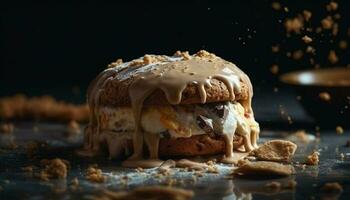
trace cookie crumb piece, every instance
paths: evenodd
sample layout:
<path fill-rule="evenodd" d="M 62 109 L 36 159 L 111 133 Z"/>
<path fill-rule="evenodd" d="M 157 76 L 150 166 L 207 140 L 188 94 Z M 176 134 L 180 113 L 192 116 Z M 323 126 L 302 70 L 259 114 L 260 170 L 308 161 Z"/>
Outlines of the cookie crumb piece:
<path fill-rule="evenodd" d="M 297 17 L 296 18 L 288 19 L 285 20 L 284 25 L 287 33 L 291 33 L 292 32 L 296 33 L 300 33 L 300 31 L 303 27 L 304 25 L 303 20 Z"/>
<path fill-rule="evenodd" d="M 266 142 L 257 149 L 253 150 L 250 155 L 254 155 L 259 160 L 271 161 L 290 162 L 297 148 L 297 145 L 289 141 L 281 140 L 273 140 Z"/>
<path fill-rule="evenodd" d="M 311 19 L 312 15 L 312 13 L 310 11 L 306 10 L 303 11 L 303 16 L 305 20 L 305 21 L 309 21 Z"/>
<path fill-rule="evenodd" d="M 240 160 L 238 163 L 238 168 L 234 170 L 233 174 L 244 175 L 250 175 L 271 176 L 287 176 L 293 174 L 294 174 L 295 171 L 293 166 L 291 165 L 284 165 L 279 163 L 267 161 L 255 161 L 257 162 L 244 161 Z"/>
<path fill-rule="evenodd" d="M 294 60 L 300 60 L 303 56 L 303 51 L 301 50 L 297 50 L 293 52 L 292 57 Z"/>
<path fill-rule="evenodd" d="M 14 129 L 14 125 L 11 123 L 1 123 L 0 126 L 0 133 L 6 134 L 10 134 L 13 133 Z"/>
<path fill-rule="evenodd" d="M 47 181 L 51 179 L 62 179 L 66 178 L 69 166 L 69 162 L 68 161 L 63 159 L 56 158 L 51 160 L 45 159 L 41 160 L 41 165 L 45 167 L 44 168 L 40 173 L 40 176 L 39 176 L 41 180 Z"/>
<path fill-rule="evenodd" d="M 343 187 L 337 182 L 332 182 L 330 183 L 326 183 L 321 187 L 321 191 L 328 193 L 341 193 L 343 191 Z"/>
<path fill-rule="evenodd" d="M 338 8 L 338 3 L 333 1 L 330 2 L 330 3 L 326 5 L 327 12 L 328 10 L 329 12 L 332 11 L 336 11 Z"/>
<path fill-rule="evenodd" d="M 334 23 L 334 22 L 331 16 L 327 16 L 327 17 L 321 20 L 321 24 L 324 30 L 325 29 L 331 29 Z"/>
<path fill-rule="evenodd" d="M 305 164 L 310 165 L 314 165 L 314 166 L 319 164 L 319 157 L 320 153 L 318 151 L 314 151 L 312 154 L 308 155 L 306 159 Z"/>
<path fill-rule="evenodd" d="M 271 47 L 271 51 L 274 53 L 276 53 L 280 51 L 280 49 L 279 45 L 275 45 Z"/>
<path fill-rule="evenodd" d="M 67 132 L 68 136 L 72 136 L 77 135 L 81 133 L 81 131 L 79 123 L 74 120 L 72 120 L 68 123 L 67 128 Z"/>
<path fill-rule="evenodd" d="M 184 52 L 180 51 L 176 51 L 174 54 L 174 56 L 183 57 L 184 60 L 190 60 L 191 58 L 191 56 L 190 56 L 188 51 L 182 51 Z"/>
<path fill-rule="evenodd" d="M 118 60 L 117 58 L 117 60 L 113 62 L 108 65 L 108 68 L 112 68 L 117 66 L 123 63 L 123 60 L 119 58 Z"/>
<path fill-rule="evenodd" d="M 336 126 L 336 133 L 339 134 L 343 134 L 344 132 L 344 128 L 343 130 L 342 126 Z"/>
<path fill-rule="evenodd" d="M 275 75 L 278 74 L 279 70 L 279 66 L 277 64 L 273 64 L 270 68 L 270 72 Z"/>
<path fill-rule="evenodd" d="M 330 101 L 331 99 L 331 95 L 327 92 L 323 92 L 319 93 L 319 98 L 324 101 Z"/>
<path fill-rule="evenodd" d="M 102 170 L 98 168 L 97 169 L 97 165 L 92 165 L 94 166 L 90 166 L 87 170 L 85 178 L 90 181 L 93 182 L 97 183 L 101 183 L 105 182 L 106 178 L 107 177 L 102 174 Z"/>
<path fill-rule="evenodd" d="M 339 48 L 342 49 L 347 49 L 348 45 L 347 41 L 343 40 L 342 39 L 339 43 Z"/>
<path fill-rule="evenodd" d="M 271 6 L 274 10 L 278 11 L 281 10 L 281 4 L 278 2 L 272 2 Z"/>
<path fill-rule="evenodd" d="M 306 35 L 302 37 L 302 40 L 307 44 L 311 43 L 313 41 L 311 37 L 310 39 L 310 37 Z"/>
<path fill-rule="evenodd" d="M 31 172 L 29 173 L 33 172 L 33 170 L 34 166 L 30 165 L 28 166 L 20 168 L 23 170 L 21 171 L 27 172 Z"/>

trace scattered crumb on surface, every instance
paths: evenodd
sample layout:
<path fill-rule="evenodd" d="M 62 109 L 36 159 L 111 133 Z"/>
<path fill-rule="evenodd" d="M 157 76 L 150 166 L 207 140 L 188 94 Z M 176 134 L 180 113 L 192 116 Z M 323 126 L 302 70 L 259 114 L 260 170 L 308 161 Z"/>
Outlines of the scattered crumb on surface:
<path fill-rule="evenodd" d="M 89 117 L 89 110 L 87 104 L 80 105 L 76 105 L 57 100 L 50 96 L 33 97 L 29 98 L 24 95 L 19 94 L 14 96 L 1 98 L 0 101 L 0 118 L 5 119 L 47 119 L 63 121 L 77 120 L 78 121 L 87 121 Z"/>
<path fill-rule="evenodd" d="M 314 47 L 310 46 L 307 46 L 306 51 L 306 52 L 311 54 L 315 54 L 316 51 Z M 312 59 L 310 59 L 310 63 L 313 64 L 314 62 L 314 60 Z"/>
<path fill-rule="evenodd" d="M 337 63 L 339 59 L 335 51 L 334 50 L 330 50 L 328 55 L 328 59 L 331 64 L 333 64 Z"/>
<path fill-rule="evenodd" d="M 305 130 L 300 130 L 296 131 L 290 134 L 286 137 L 286 139 L 294 142 L 307 143 L 311 142 L 311 141 L 315 140 L 315 137 L 312 135 L 305 132 Z"/>
<path fill-rule="evenodd" d="M 191 57 L 188 51 L 183 51 L 185 52 L 180 51 L 176 51 L 174 55 L 175 56 L 183 57 L 184 60 L 188 60 L 192 58 Z"/>
<path fill-rule="evenodd" d="M 244 175 L 250 175 L 271 176 L 277 176 L 275 175 L 282 176 L 287 176 L 293 174 L 294 174 L 295 171 L 293 166 L 291 165 L 284 165 L 276 162 L 264 161 L 260 161 L 252 162 L 248 161 L 244 160 L 246 161 L 239 161 L 238 164 L 238 168 L 234 170 L 233 174 Z"/>
<path fill-rule="evenodd" d="M 338 182 L 332 182 L 330 183 L 326 183 L 321 187 L 321 191 L 328 193 L 341 193 L 343 190 L 342 184 L 341 186 Z"/>
<path fill-rule="evenodd" d="M 116 192 L 108 190 L 104 190 L 103 193 L 93 199 L 98 200 L 111 200 L 132 199 L 158 199 L 179 200 L 185 200 L 192 199 L 195 193 L 191 190 L 177 188 L 165 186 L 142 186 L 130 191 L 120 191 Z"/>
<path fill-rule="evenodd" d="M 253 150 L 250 154 L 254 156 L 259 160 L 271 161 L 290 162 L 297 148 L 297 145 L 289 141 L 283 140 L 271 140 L 266 142 L 257 149 Z"/>
<path fill-rule="evenodd" d="M 344 132 L 344 128 L 343 130 L 342 126 L 336 126 L 336 133 L 339 134 L 343 134 Z"/>
<path fill-rule="evenodd" d="M 324 101 L 330 101 L 331 99 L 331 95 L 327 92 L 323 92 L 319 93 L 319 98 Z"/>
<path fill-rule="evenodd" d="M 14 129 L 14 125 L 11 123 L 1 123 L 0 126 L 0 133 L 6 134 L 10 134 L 13 133 Z"/>
<path fill-rule="evenodd" d="M 307 44 L 311 43 L 313 41 L 311 37 L 310 39 L 310 37 L 306 35 L 302 37 L 302 40 Z"/>
<path fill-rule="evenodd" d="M 67 132 L 68 136 L 72 136 L 80 134 L 81 132 L 80 126 L 78 122 L 74 120 L 71 120 L 67 125 Z"/>
<path fill-rule="evenodd" d="M 47 181 L 51 179 L 63 179 L 67 177 L 68 170 L 69 166 L 69 162 L 66 160 L 65 160 L 57 158 L 51 160 L 45 159 L 41 160 L 41 164 L 44 168 L 41 171 L 39 177 L 42 180 Z"/>
<path fill-rule="evenodd" d="M 319 157 L 320 153 L 318 151 L 314 151 L 314 152 L 306 157 L 306 159 L 305 164 L 310 165 L 318 165 L 319 163 Z"/>
<path fill-rule="evenodd" d="M 20 168 L 23 170 L 21 171 L 28 172 L 33 172 L 34 166 L 30 165 L 28 166 Z"/>
<path fill-rule="evenodd" d="M 85 178 L 90 181 L 93 182 L 97 183 L 101 183 L 105 182 L 107 177 L 102 174 L 102 170 L 96 167 L 98 166 L 94 165 L 92 166 L 91 166 L 87 169 Z"/>
<path fill-rule="evenodd" d="M 280 49 L 279 45 L 275 45 L 271 47 L 271 51 L 274 53 L 276 53 L 280 51 Z"/>

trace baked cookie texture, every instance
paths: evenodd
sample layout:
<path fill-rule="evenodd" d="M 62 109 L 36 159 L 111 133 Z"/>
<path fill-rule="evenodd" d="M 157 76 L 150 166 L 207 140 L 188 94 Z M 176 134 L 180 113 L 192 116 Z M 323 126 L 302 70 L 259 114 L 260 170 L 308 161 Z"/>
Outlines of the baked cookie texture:
<path fill-rule="evenodd" d="M 188 52 L 176 52 L 174 56 L 156 55 L 146 55 L 140 58 L 124 63 L 119 59 L 98 75 L 92 82 L 88 89 L 87 95 L 90 111 L 90 122 L 85 131 L 85 141 L 84 150 L 97 153 L 102 148 L 107 147 L 111 157 L 119 157 L 124 153 L 132 153 L 128 163 L 135 167 L 135 162 L 147 158 L 153 160 L 166 156 L 190 156 L 220 154 L 224 153 L 227 163 L 233 156 L 233 150 L 237 150 L 249 152 L 257 147 L 257 141 L 259 133 L 259 125 L 255 120 L 251 105 L 253 90 L 249 77 L 234 64 L 223 59 L 211 53 L 202 50 L 190 56 Z M 130 149 L 130 139 L 132 144 Z"/>

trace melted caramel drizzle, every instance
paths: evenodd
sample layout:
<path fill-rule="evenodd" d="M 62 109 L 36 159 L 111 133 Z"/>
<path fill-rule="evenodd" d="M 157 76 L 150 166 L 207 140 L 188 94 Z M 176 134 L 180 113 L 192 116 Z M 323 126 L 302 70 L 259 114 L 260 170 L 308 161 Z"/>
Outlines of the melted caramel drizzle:
<path fill-rule="evenodd" d="M 158 153 L 159 135 L 144 132 L 140 124 L 143 104 L 147 97 L 152 94 L 155 90 L 159 89 L 163 91 L 169 103 L 174 105 L 181 104 L 182 93 L 186 87 L 190 84 L 196 85 L 200 95 L 201 103 L 206 103 L 207 96 L 205 88 L 211 87 L 211 80 L 216 79 L 224 83 L 228 89 L 231 101 L 235 100 L 235 93 L 239 93 L 241 89 L 240 81 L 244 82 L 249 88 L 248 99 L 240 102 L 244 108 L 247 115 L 254 120 L 251 106 L 251 102 L 253 91 L 249 77 L 245 74 L 235 65 L 211 54 L 201 50 L 198 54 L 187 60 L 177 57 L 165 57 L 167 59 L 154 63 L 138 66 L 133 66 L 132 63 L 124 63 L 116 67 L 108 69 L 101 73 L 93 82 L 88 90 L 88 102 L 91 112 L 90 119 L 90 123 L 85 132 L 85 149 L 98 150 L 100 138 L 99 113 L 99 95 L 103 90 L 104 86 L 110 81 L 120 81 L 133 75 L 134 79 L 129 88 L 129 94 L 131 101 L 133 113 L 136 129 L 133 134 L 133 143 L 134 153 L 128 160 L 124 162 L 124 166 L 131 167 L 137 166 L 154 167 L 161 165 L 158 159 Z M 225 155 L 228 160 L 233 157 L 233 137 L 236 131 L 234 130 L 229 134 L 224 136 L 226 144 L 226 151 Z M 143 150 L 144 140 L 148 148 L 151 162 L 145 163 Z M 252 148 L 245 143 L 245 147 L 248 151 Z"/>

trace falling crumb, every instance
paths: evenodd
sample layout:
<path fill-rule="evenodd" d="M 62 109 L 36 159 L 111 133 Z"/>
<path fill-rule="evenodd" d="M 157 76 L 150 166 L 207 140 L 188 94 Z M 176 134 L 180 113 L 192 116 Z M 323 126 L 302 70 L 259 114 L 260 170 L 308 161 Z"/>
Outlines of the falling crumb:
<path fill-rule="evenodd" d="M 51 179 L 62 179 L 66 178 L 68 171 L 69 166 L 69 162 L 66 160 L 65 160 L 57 158 L 51 160 L 45 159 L 41 160 L 41 165 L 45 167 L 44 168 L 40 173 L 40 176 L 39 176 L 41 180 L 47 181 Z"/>
<path fill-rule="evenodd" d="M 294 60 L 300 60 L 303 56 L 303 51 L 301 50 L 297 50 L 293 52 L 292 57 Z"/>
<path fill-rule="evenodd" d="M 270 72 L 275 75 L 278 74 L 279 70 L 279 66 L 277 64 L 273 64 L 270 68 Z"/>
<path fill-rule="evenodd" d="M 339 43 L 339 48 L 341 49 L 345 49 L 349 46 L 348 45 L 347 41 L 343 40 L 342 39 Z"/>
<path fill-rule="evenodd" d="M 93 166 L 91 166 L 87 169 L 85 178 L 90 181 L 92 182 L 99 183 L 105 182 L 106 178 L 107 177 L 102 174 L 102 170 L 96 167 L 98 166 L 95 165 Z"/>
<path fill-rule="evenodd" d="M 307 45 L 306 52 L 311 54 L 315 54 L 316 51 L 314 47 L 310 46 L 308 46 Z M 312 64 L 314 63 L 309 62 Z"/>
<path fill-rule="evenodd" d="M 336 133 L 339 134 L 343 134 L 344 133 L 344 129 L 340 126 L 337 126 L 336 129 Z"/>
<path fill-rule="evenodd" d="M 319 93 L 319 98 L 324 101 L 330 101 L 331 99 L 331 95 L 327 92 L 323 92 Z"/>
<path fill-rule="evenodd" d="M 337 13 L 333 15 L 333 18 L 339 20 L 341 17 L 342 16 L 338 13 Z"/>
<path fill-rule="evenodd" d="M 275 53 L 279 52 L 280 48 L 279 49 L 279 45 L 274 45 L 276 46 L 272 46 L 271 49 L 272 52 Z"/>
<path fill-rule="evenodd" d="M 68 123 L 67 128 L 67 132 L 68 136 L 72 136 L 77 135 L 81 133 L 81 131 L 79 123 L 74 120 L 72 120 Z"/>
<path fill-rule="evenodd" d="M 338 57 L 335 52 L 336 51 L 332 50 L 329 52 L 328 58 L 329 62 L 333 64 L 337 63 L 339 59 L 338 58 Z"/>
<path fill-rule="evenodd" d="M 278 10 L 277 11 L 281 9 L 281 4 L 278 2 L 272 2 L 271 6 L 274 10 Z"/>
<path fill-rule="evenodd" d="M 331 182 L 333 183 L 328 183 L 324 184 L 321 188 L 321 191 L 329 193 L 341 193 L 343 191 L 343 187 L 337 182 Z"/>
<path fill-rule="evenodd" d="M 284 23 L 285 28 L 287 32 L 288 33 L 292 32 L 296 33 L 300 33 L 300 31 L 303 27 L 304 25 L 303 20 L 299 19 L 301 18 L 295 17 L 297 18 L 290 19 L 286 19 Z"/>
<path fill-rule="evenodd" d="M 284 9 L 285 12 L 289 12 L 289 8 L 285 6 Z"/>
<path fill-rule="evenodd" d="M 332 27 L 332 34 L 333 36 L 337 36 L 337 35 L 339 31 L 339 27 L 338 23 L 334 23 Z"/>
<path fill-rule="evenodd" d="M 333 1 L 330 2 L 330 3 L 326 5 L 327 12 L 328 10 L 329 12 L 332 11 L 336 11 L 338 8 L 338 3 L 337 3 Z"/>
<path fill-rule="evenodd" d="M 312 13 L 310 11 L 306 10 L 303 11 L 303 16 L 305 20 L 305 21 L 309 21 L 311 19 L 312 15 Z"/>
<path fill-rule="evenodd" d="M 118 60 L 117 58 L 117 60 L 113 62 L 108 65 L 108 68 L 113 68 L 123 63 L 123 60 L 119 58 Z"/>
<path fill-rule="evenodd" d="M 311 37 L 310 39 L 310 37 L 306 35 L 302 37 L 302 40 L 307 44 L 312 42 L 313 41 Z"/>
<path fill-rule="evenodd" d="M 325 29 L 331 29 L 334 23 L 334 22 L 331 16 L 327 16 L 327 17 L 321 20 L 321 24 L 324 30 Z"/>
<path fill-rule="evenodd" d="M 309 143 L 314 140 L 315 140 L 314 136 L 312 136 L 312 135 L 305 132 L 305 130 L 300 130 L 296 131 L 290 134 L 286 137 L 287 140 L 299 143 L 305 143 L 305 144 Z"/>
<path fill-rule="evenodd" d="M 314 151 L 312 154 L 308 155 L 306 159 L 305 164 L 310 165 L 318 165 L 319 161 L 319 155 L 320 155 L 318 151 Z"/>
<path fill-rule="evenodd" d="M 1 123 L 0 126 L 0 133 L 6 134 L 10 134 L 13 133 L 14 129 L 14 125 L 11 123 Z"/>

